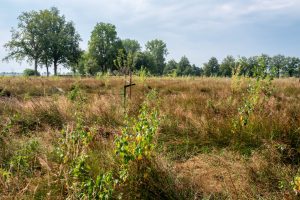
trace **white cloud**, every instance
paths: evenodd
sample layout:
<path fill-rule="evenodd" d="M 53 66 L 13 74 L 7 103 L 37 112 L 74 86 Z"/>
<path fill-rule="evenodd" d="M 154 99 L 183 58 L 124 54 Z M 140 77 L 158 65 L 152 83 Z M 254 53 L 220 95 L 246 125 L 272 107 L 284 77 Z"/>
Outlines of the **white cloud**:
<path fill-rule="evenodd" d="M 220 5 L 216 5 L 213 15 L 214 16 L 221 18 L 224 20 L 236 20 L 241 21 L 246 20 L 250 15 L 254 16 L 261 15 L 259 16 L 270 15 L 274 15 L 271 17 L 276 18 L 277 14 L 283 13 L 286 15 L 291 15 L 295 14 L 300 7 L 300 2 L 296 0 L 253 0 L 249 1 L 228 1 L 225 3 Z"/>

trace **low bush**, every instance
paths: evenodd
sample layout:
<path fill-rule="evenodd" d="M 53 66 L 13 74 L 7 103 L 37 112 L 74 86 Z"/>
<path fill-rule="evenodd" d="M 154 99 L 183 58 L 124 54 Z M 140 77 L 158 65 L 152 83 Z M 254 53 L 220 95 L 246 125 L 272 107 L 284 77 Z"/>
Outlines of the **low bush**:
<path fill-rule="evenodd" d="M 40 74 L 38 71 L 37 74 L 36 74 L 35 70 L 31 69 L 26 69 L 23 71 L 23 75 L 26 76 L 40 76 Z"/>

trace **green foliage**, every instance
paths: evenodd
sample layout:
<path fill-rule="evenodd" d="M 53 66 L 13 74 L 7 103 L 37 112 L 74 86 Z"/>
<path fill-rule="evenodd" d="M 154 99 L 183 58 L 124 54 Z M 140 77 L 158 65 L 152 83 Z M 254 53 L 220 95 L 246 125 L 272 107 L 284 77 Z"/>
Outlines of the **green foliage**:
<path fill-rule="evenodd" d="M 29 174 L 33 173 L 33 172 L 38 165 L 37 158 L 38 153 L 39 149 L 39 144 L 37 141 L 33 140 L 34 141 L 30 141 L 21 146 L 21 148 L 15 152 L 14 153 L 9 162 L 10 166 L 10 171 L 13 173 Z"/>
<path fill-rule="evenodd" d="M 29 12 L 25 12 L 21 14 L 18 18 L 19 21 L 17 29 L 12 29 L 11 32 L 12 33 L 11 40 L 4 46 L 9 53 L 5 60 L 14 59 L 20 61 L 26 59 L 29 63 L 34 62 L 34 70 L 37 75 L 37 70 L 39 59 L 42 53 L 42 46 L 39 40 L 40 38 L 38 33 L 41 33 L 40 27 L 36 25 L 38 21 L 38 12 L 34 11 Z"/>
<path fill-rule="evenodd" d="M 60 139 L 59 138 L 59 143 L 54 152 L 59 161 L 64 165 L 67 176 L 69 176 L 65 178 L 70 181 L 71 188 L 67 188 L 70 190 L 68 196 L 71 198 L 89 198 L 96 199 L 97 194 L 93 194 L 94 188 L 93 190 L 94 185 L 92 185 L 93 179 L 90 175 L 89 170 L 90 169 L 87 161 L 89 150 L 89 145 L 93 138 L 92 134 L 89 130 L 85 128 L 84 123 L 83 114 L 85 106 L 85 99 L 78 85 L 75 85 L 68 95 L 70 100 L 75 104 L 75 109 L 76 124 L 73 128 L 67 127 L 61 131 L 62 135 Z"/>
<path fill-rule="evenodd" d="M 8 181 L 12 176 L 12 173 L 7 170 L 6 170 L 2 168 L 0 168 L 0 176 L 2 176 L 4 180 L 4 181 Z"/>
<path fill-rule="evenodd" d="M 240 74 L 241 66 L 239 65 L 234 71 L 233 75 L 232 73 L 231 82 L 231 89 L 232 93 L 234 93 L 241 92 L 242 90 L 241 86 L 242 82 Z"/>
<path fill-rule="evenodd" d="M 157 95 L 155 91 L 153 91 L 148 94 L 147 99 L 142 105 L 137 118 L 129 118 L 127 115 L 125 118 L 125 126 L 122 130 L 121 134 L 116 137 L 114 149 L 120 166 L 119 167 L 117 182 L 121 185 L 126 184 L 130 185 L 135 184 L 139 185 L 144 182 L 147 177 L 151 171 L 148 165 L 148 161 L 152 159 L 153 153 L 155 146 L 155 140 L 154 142 L 155 135 L 158 129 L 159 121 L 158 112 L 156 107 L 149 107 L 153 106 L 153 102 L 157 99 Z M 133 172 L 131 171 L 133 167 L 138 167 Z"/>
<path fill-rule="evenodd" d="M 300 77 L 300 59 L 295 57 L 287 57 L 286 60 L 286 64 L 283 69 L 283 71 L 284 75 L 289 77 L 296 76 Z"/>
<path fill-rule="evenodd" d="M 179 76 L 199 76 L 202 74 L 201 69 L 195 66 L 196 65 L 191 65 L 187 57 L 185 56 L 183 56 L 179 62 L 178 64 L 175 60 L 170 60 L 167 64 L 164 69 L 163 74 L 166 75 L 174 77 Z"/>
<path fill-rule="evenodd" d="M 100 72 L 99 71 L 97 63 L 97 60 L 91 56 L 87 51 L 83 56 L 82 61 L 80 63 L 82 69 L 82 73 L 89 75 L 94 75 L 98 73 L 96 72 Z"/>
<path fill-rule="evenodd" d="M 215 57 L 211 57 L 213 58 L 210 58 L 209 62 L 204 64 L 204 69 L 203 67 L 204 73 L 204 75 L 207 76 L 218 76 L 220 72 L 219 70 L 220 66 L 217 59 Z"/>
<path fill-rule="evenodd" d="M 141 160 L 145 158 L 150 158 L 153 150 L 154 146 L 153 142 L 154 136 L 158 128 L 158 112 L 154 109 L 149 113 L 149 106 L 147 103 L 143 103 L 140 113 L 137 119 L 129 119 L 125 121 L 126 126 L 122 130 L 122 134 L 118 137 L 117 137 L 115 142 L 116 146 L 116 152 L 121 158 L 122 162 L 126 165 L 133 160 Z"/>
<path fill-rule="evenodd" d="M 150 110 L 150 105 L 157 94 L 151 93 L 147 96 L 148 101 L 143 104 L 137 119 L 126 117 L 125 126 L 122 130 L 122 133 L 116 137 L 114 145 L 114 150 L 116 154 L 116 160 L 119 164 L 115 173 L 112 168 L 110 171 L 100 172 L 96 177 L 92 175 L 91 168 L 89 162 L 89 156 L 91 152 L 90 145 L 94 138 L 93 131 L 85 127 L 85 123 L 83 115 L 85 104 L 79 87 L 75 86 L 68 95 L 70 100 L 75 103 L 76 109 L 75 113 L 76 121 L 75 127 L 67 127 L 62 130 L 62 135 L 56 148 L 54 153 L 58 159 L 64 166 L 66 177 L 63 179 L 68 180 L 68 185 L 70 185 L 68 194 L 69 198 L 94 199 L 112 199 L 115 189 L 126 182 L 129 174 L 129 169 L 132 163 L 140 163 L 142 160 L 151 158 L 154 145 L 154 136 L 158 128 L 158 113 L 156 109 Z"/>
<path fill-rule="evenodd" d="M 234 58 L 232 57 L 234 56 L 227 56 L 222 62 L 220 66 L 220 72 L 221 76 L 227 77 L 231 77 L 233 73 L 234 68 L 235 70 L 236 63 Z"/>
<path fill-rule="evenodd" d="M 10 128 L 9 131 L 13 131 L 10 129 L 14 128 L 14 132 L 17 133 L 25 135 L 28 135 L 32 130 L 36 130 L 38 123 L 36 120 L 31 117 L 29 117 L 20 113 L 17 113 L 15 114 L 9 118 L 9 122 L 7 128 Z"/>
<path fill-rule="evenodd" d="M 245 57 L 240 57 L 237 61 L 233 56 L 228 56 L 224 59 L 219 67 L 219 72 L 218 70 L 214 72 L 213 68 L 217 69 L 218 68 L 214 58 L 210 59 L 210 62 L 203 64 L 203 68 L 205 76 L 222 76 L 229 77 L 234 74 L 236 74 L 237 67 L 239 66 L 239 75 L 251 77 L 258 77 L 254 74 L 257 69 L 257 65 L 261 65 L 261 60 L 264 60 L 264 67 L 269 76 L 273 77 L 277 77 L 277 78 L 286 76 L 290 77 L 294 76 L 295 77 L 299 76 L 300 72 L 299 68 L 300 64 L 300 59 L 295 57 L 286 57 L 282 55 L 276 55 L 272 57 L 265 54 L 261 54 L 260 56 L 252 56 L 247 58 Z"/>
<path fill-rule="evenodd" d="M 137 74 L 141 83 L 144 84 L 146 80 L 147 76 L 149 76 L 149 73 L 146 68 L 142 67 L 141 69 L 137 71 Z"/>
<path fill-rule="evenodd" d="M 258 65 L 254 67 L 253 74 L 256 79 L 254 80 L 248 79 L 248 85 L 246 93 L 243 96 L 242 104 L 238 109 L 238 113 L 237 118 L 233 119 L 232 128 L 232 133 L 237 134 L 235 142 L 240 143 L 240 139 L 242 140 L 248 137 L 245 132 L 249 127 L 251 130 L 251 119 L 254 112 L 259 106 L 263 102 L 259 102 L 265 100 L 271 93 L 271 79 L 269 78 L 266 66 L 266 61 L 264 57 L 260 57 L 259 59 Z M 239 87 L 241 87 L 241 83 L 239 78 L 234 76 L 232 81 L 234 82 L 239 81 Z M 236 92 L 236 83 L 234 86 L 235 86 L 232 90 Z M 249 130 L 250 134 L 253 131 Z"/>
<path fill-rule="evenodd" d="M 22 13 L 18 18 L 19 22 L 17 30 L 13 29 L 12 32 L 12 39 L 5 46 L 9 53 L 6 59 L 11 59 L 22 60 L 27 59 L 28 62 L 34 62 L 35 75 L 37 75 L 37 70 L 38 64 L 45 64 L 48 72 L 48 66 L 53 62 L 54 66 L 54 75 L 57 75 L 57 64 L 76 63 L 80 56 L 80 52 L 79 45 L 80 37 L 78 33 L 76 33 L 73 22 L 66 22 L 65 17 L 60 15 L 57 8 L 54 7 L 49 10 L 45 10 L 26 12 Z"/>
<path fill-rule="evenodd" d="M 123 49 L 119 49 L 118 52 L 117 57 L 114 61 L 114 65 L 116 66 L 118 70 L 124 74 L 129 74 L 129 72 L 133 70 L 133 55 L 130 51 L 129 53 L 125 52 L 124 51 Z"/>
<path fill-rule="evenodd" d="M 284 56 L 282 55 L 276 55 L 272 57 L 271 64 L 271 70 L 274 76 L 278 78 L 279 78 L 286 64 L 286 60 Z"/>
<path fill-rule="evenodd" d="M 109 69 L 113 70 L 112 68 L 114 63 L 113 62 L 116 58 L 118 50 L 122 48 L 122 43 L 118 37 L 117 36 L 116 27 L 113 25 L 108 23 L 104 23 L 100 22 L 102 23 L 97 23 L 92 32 L 90 40 L 88 46 L 88 51 L 89 57 L 95 61 L 96 61 L 98 67 L 96 71 L 95 72 L 106 71 Z M 94 72 L 92 73 L 95 74 Z"/>
<path fill-rule="evenodd" d="M 191 67 L 190 63 L 187 57 L 185 56 L 183 56 L 179 62 L 177 66 L 176 72 L 178 76 L 187 75 L 189 74 L 185 73 L 186 70 Z"/>
<path fill-rule="evenodd" d="M 163 74 L 165 75 L 169 75 L 175 72 L 173 71 L 176 71 L 177 65 L 178 65 L 176 61 L 173 59 L 171 60 L 169 60 L 164 69 Z"/>
<path fill-rule="evenodd" d="M 154 68 L 152 73 L 162 75 L 165 65 L 165 58 L 168 53 L 167 47 L 165 43 L 161 40 L 156 39 L 154 40 L 148 41 L 145 46 L 146 46 L 146 52 L 147 52 L 153 57 L 154 61 Z"/>
<path fill-rule="evenodd" d="M 38 71 L 36 74 L 35 70 L 30 69 L 26 69 L 23 71 L 23 75 L 26 76 L 40 76 L 40 74 Z"/>
<path fill-rule="evenodd" d="M 77 99 L 82 97 L 80 88 L 78 84 L 76 84 L 72 86 L 71 90 L 68 94 L 68 99 L 74 102 L 76 99 L 77 101 Z"/>
<path fill-rule="evenodd" d="M 199 70 L 195 65 L 192 66 L 189 61 L 187 57 L 183 56 L 177 65 L 176 72 L 177 76 L 187 76 L 200 75 Z"/>
<path fill-rule="evenodd" d="M 296 194 L 299 194 L 300 192 L 300 176 L 298 175 L 296 175 L 291 183 L 293 189 Z"/>
<path fill-rule="evenodd" d="M 137 40 L 125 39 L 123 41 L 122 39 L 122 43 L 124 50 L 125 48 L 126 53 L 132 53 L 134 55 L 138 52 L 142 51 L 141 50 L 141 47 L 138 41 Z"/>
<path fill-rule="evenodd" d="M 64 16 L 61 16 L 57 8 L 52 8 L 48 11 L 46 10 L 43 12 L 49 12 L 49 19 L 45 19 L 51 21 L 51 26 L 46 29 L 51 31 L 47 32 L 47 37 L 49 41 L 46 47 L 49 48 L 49 56 L 53 62 L 54 68 L 54 75 L 57 75 L 57 65 L 60 64 L 73 63 L 77 63 L 80 57 L 81 51 L 79 48 L 80 35 L 76 32 L 73 21 L 67 22 Z M 53 32 L 54 29 L 54 34 Z"/>
<path fill-rule="evenodd" d="M 152 74 L 155 74 L 155 68 L 154 70 L 155 64 L 154 57 L 148 52 L 138 52 L 136 55 L 134 63 L 134 66 L 135 70 L 141 70 L 139 69 L 144 68 Z"/>
<path fill-rule="evenodd" d="M 74 178 L 79 182 L 77 186 L 77 183 L 73 184 L 74 189 L 76 190 L 79 188 L 78 194 L 76 196 L 81 199 L 86 199 L 84 198 L 93 199 L 99 199 L 103 200 L 110 199 L 112 198 L 113 192 L 115 187 L 118 182 L 114 179 L 112 174 L 113 173 L 109 172 L 103 174 L 99 174 L 94 180 L 89 174 L 89 170 L 90 170 L 88 163 L 87 165 L 87 158 L 89 158 L 85 155 L 81 155 L 74 163 L 74 165 L 71 169 L 71 172 Z"/>

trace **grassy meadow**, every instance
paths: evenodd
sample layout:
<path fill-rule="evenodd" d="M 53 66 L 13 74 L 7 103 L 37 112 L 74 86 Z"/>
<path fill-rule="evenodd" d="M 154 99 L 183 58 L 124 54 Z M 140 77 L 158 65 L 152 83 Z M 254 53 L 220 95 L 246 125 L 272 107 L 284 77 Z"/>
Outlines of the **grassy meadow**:
<path fill-rule="evenodd" d="M 297 199 L 297 183 L 293 183 L 300 166 L 300 84 L 297 78 L 283 79 L 276 79 L 269 83 L 263 83 L 258 91 L 253 79 L 243 78 L 170 78 L 134 77 L 131 98 L 126 100 L 126 113 L 124 107 L 123 91 L 124 77 L 102 77 L 96 78 L 72 78 L 52 77 L 48 78 L 0 77 L 0 199 L 119 199 L 289 199 Z M 134 136 L 122 137 L 124 133 L 134 130 L 143 133 L 144 127 L 148 127 L 147 131 L 153 133 L 153 137 Z M 130 153 L 130 147 L 136 150 L 138 145 L 143 145 L 143 154 Z M 159 112 L 150 119 L 148 114 L 155 110 Z M 131 147 L 129 138 L 134 138 L 136 146 Z M 149 98 L 150 91 L 156 91 L 155 98 Z M 130 118 L 138 118 L 130 124 L 126 122 Z M 151 128 L 152 123 L 157 122 L 157 129 Z M 148 108 L 143 109 L 142 104 L 147 101 Z M 121 141 L 128 147 L 121 149 Z M 139 119 L 144 120 L 144 124 L 139 124 Z M 126 154 L 130 155 L 126 161 Z"/>

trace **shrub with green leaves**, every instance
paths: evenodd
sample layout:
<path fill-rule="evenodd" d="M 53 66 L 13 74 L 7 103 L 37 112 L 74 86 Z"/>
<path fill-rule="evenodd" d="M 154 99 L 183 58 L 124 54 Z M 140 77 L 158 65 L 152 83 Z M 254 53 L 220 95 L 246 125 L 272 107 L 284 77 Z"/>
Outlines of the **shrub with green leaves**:
<path fill-rule="evenodd" d="M 118 137 L 117 137 L 115 142 L 116 148 L 116 154 L 122 158 L 122 163 L 126 164 L 130 161 L 135 160 L 141 160 L 145 158 L 150 158 L 154 147 L 154 136 L 157 131 L 159 122 L 158 119 L 158 111 L 155 109 L 150 110 L 148 103 L 144 103 L 137 118 L 138 119 L 130 118 L 126 117 L 127 119 L 125 123 L 126 125 L 122 130 L 122 134 Z"/>
<path fill-rule="evenodd" d="M 9 162 L 9 167 L 10 167 L 9 171 L 12 173 L 24 174 L 29 175 L 33 173 L 35 169 L 39 166 L 39 164 L 37 160 L 37 156 L 39 151 L 39 144 L 37 141 L 33 140 L 33 141 L 26 142 L 26 143 L 22 145 L 20 149 L 15 152 L 14 153 Z"/>
<path fill-rule="evenodd" d="M 238 115 L 233 119 L 232 124 L 232 133 L 235 134 L 235 142 L 240 143 L 244 139 L 248 140 L 250 135 L 245 135 L 247 131 L 251 124 L 251 118 L 253 115 L 254 111 L 258 108 L 260 103 L 270 96 L 272 91 L 271 86 L 271 81 L 272 79 L 268 72 L 266 68 L 266 64 L 265 60 L 262 56 L 259 60 L 259 64 L 254 68 L 254 79 L 248 79 L 248 84 L 246 92 L 243 95 L 242 103 L 238 110 Z M 241 91 L 241 89 L 237 89 L 237 85 L 233 83 L 232 88 L 233 91 Z M 241 79 L 238 77 L 234 76 L 233 82 L 237 81 L 240 83 Z M 241 87 L 239 83 L 239 87 Z"/>
<path fill-rule="evenodd" d="M 291 183 L 292 186 L 295 193 L 298 194 L 300 193 L 300 176 L 298 175 L 296 175 Z"/>
<path fill-rule="evenodd" d="M 67 127 L 62 130 L 62 136 L 58 145 L 55 151 L 58 156 L 60 161 L 64 166 L 64 179 L 70 187 L 67 188 L 69 198 L 94 199 L 110 199 L 114 196 L 114 192 L 117 187 L 119 187 L 127 181 L 131 164 L 138 163 L 139 166 L 144 159 L 150 159 L 153 154 L 154 144 L 154 138 L 157 131 L 159 122 L 158 111 L 154 108 L 150 108 L 151 104 L 150 100 L 156 95 L 153 92 L 148 95 L 147 101 L 144 102 L 136 119 L 127 117 L 126 116 L 125 125 L 120 135 L 117 136 L 114 143 L 114 148 L 116 155 L 115 159 L 119 166 L 108 171 L 99 173 L 96 177 L 92 175 L 91 168 L 89 164 L 89 156 L 91 152 L 90 145 L 94 137 L 93 132 L 86 128 L 85 129 L 83 115 L 79 113 L 83 112 L 82 107 L 77 107 L 77 111 L 75 114 L 77 118 L 75 127 Z M 75 95 L 80 99 L 80 96 Z"/>
<path fill-rule="evenodd" d="M 41 73 L 37 72 L 37 75 L 35 74 L 35 70 L 31 69 L 25 69 L 23 72 L 23 74 L 24 76 L 40 76 L 40 74 Z"/>

